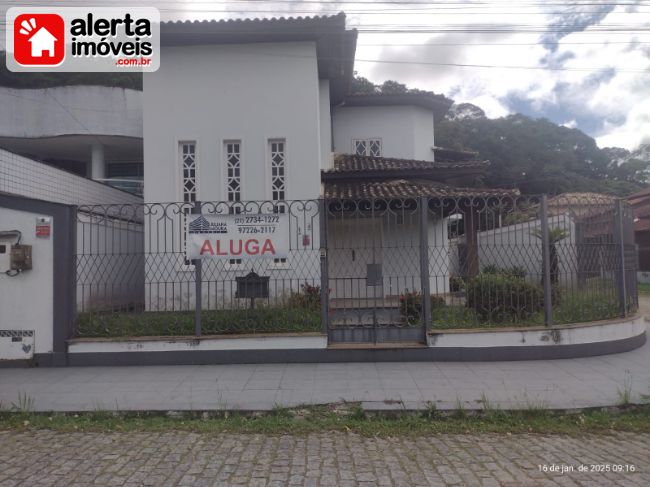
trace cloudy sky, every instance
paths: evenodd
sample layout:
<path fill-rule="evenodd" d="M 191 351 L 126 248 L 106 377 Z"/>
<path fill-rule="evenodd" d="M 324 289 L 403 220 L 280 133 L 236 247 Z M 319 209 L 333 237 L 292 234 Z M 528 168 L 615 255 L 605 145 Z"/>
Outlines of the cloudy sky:
<path fill-rule="evenodd" d="M 650 143 L 650 0 L 582 0 L 570 2 L 560 0 L 474 1 L 446 0 L 432 2 L 395 0 L 346 2 L 277 0 L 273 2 L 234 0 L 218 2 L 203 0 L 121 1 L 121 5 L 153 5 L 160 9 L 163 20 L 239 17 L 262 17 L 346 13 L 349 27 L 359 29 L 356 68 L 358 73 L 377 83 L 389 79 L 450 96 L 457 102 L 470 102 L 482 107 L 490 118 L 519 112 L 535 117 L 545 117 L 559 124 L 579 128 L 595 138 L 601 147 L 618 146 L 633 149 L 642 143 Z M 70 0 L 58 2 L 1 2 L 5 7 L 15 5 L 88 5 L 84 0 Z"/>

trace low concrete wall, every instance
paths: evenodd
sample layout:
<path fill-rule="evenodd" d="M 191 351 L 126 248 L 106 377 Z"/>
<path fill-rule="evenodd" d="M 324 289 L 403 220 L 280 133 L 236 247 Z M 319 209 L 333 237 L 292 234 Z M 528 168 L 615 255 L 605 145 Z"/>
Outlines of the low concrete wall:
<path fill-rule="evenodd" d="M 546 329 L 519 329 L 445 332 L 433 335 L 428 346 L 403 348 L 399 345 L 376 347 L 372 345 L 344 348 L 327 348 L 325 335 L 312 334 L 238 337 L 176 337 L 117 339 L 76 339 L 68 342 L 67 366 L 218 364 L 267 363 L 395 362 L 400 361 L 501 361 L 563 359 L 626 352 L 645 345 L 646 339 L 646 323 L 642 317 L 636 316 L 625 320 L 577 325 Z M 50 365 L 49 356 L 35 356 L 37 365 Z"/>
<path fill-rule="evenodd" d="M 436 349 L 453 348 L 525 347 L 538 346 L 566 346 L 608 342 L 627 339 L 644 333 L 647 325 L 643 316 L 638 316 L 617 320 L 570 325 L 547 327 L 532 327 L 522 328 L 449 330 L 429 333 L 428 338 L 428 346 Z"/>
<path fill-rule="evenodd" d="M 319 334 L 307 334 L 293 335 L 285 334 L 283 335 L 275 335 L 204 337 L 199 338 L 191 337 L 164 337 L 158 338 L 146 337 L 121 340 L 117 339 L 84 339 L 70 340 L 68 347 L 69 354 L 81 353 L 136 352 L 204 351 L 233 350 L 266 350 L 325 349 L 327 345 L 327 336 Z"/>

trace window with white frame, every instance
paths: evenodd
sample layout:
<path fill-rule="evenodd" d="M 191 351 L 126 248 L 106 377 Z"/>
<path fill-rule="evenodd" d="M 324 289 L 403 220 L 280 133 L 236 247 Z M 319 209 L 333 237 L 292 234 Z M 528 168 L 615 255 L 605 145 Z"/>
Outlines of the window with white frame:
<path fill-rule="evenodd" d="M 367 156 L 380 157 L 382 154 L 382 150 L 381 139 L 371 138 L 367 139 L 357 139 L 353 140 L 353 147 L 355 155 Z"/>
<path fill-rule="evenodd" d="M 196 142 L 192 141 L 179 142 L 179 154 L 181 170 L 181 180 L 182 198 L 184 203 L 194 203 L 197 199 L 197 163 Z M 187 223 L 187 216 L 191 211 L 191 206 L 184 206 L 183 211 L 181 216 L 183 229 Z M 192 262 L 184 258 L 184 269 L 189 270 L 193 269 Z M 186 235 L 184 230 L 182 237 L 182 241 L 183 253 L 185 253 L 186 243 Z"/>
<path fill-rule="evenodd" d="M 197 167 L 196 146 L 196 142 L 180 142 L 180 148 L 181 170 L 183 201 L 186 203 L 192 203 L 196 201 L 197 189 Z"/>
<path fill-rule="evenodd" d="M 284 201 L 286 198 L 286 155 L 285 148 L 286 144 L 284 139 L 279 140 L 273 140 L 269 141 L 269 145 L 271 169 L 271 193 L 273 201 Z M 284 213 L 286 209 L 284 204 L 274 206 L 275 213 Z"/>
<path fill-rule="evenodd" d="M 226 172 L 227 194 L 227 198 L 229 202 L 237 202 L 241 201 L 241 141 L 229 141 L 225 143 Z"/>

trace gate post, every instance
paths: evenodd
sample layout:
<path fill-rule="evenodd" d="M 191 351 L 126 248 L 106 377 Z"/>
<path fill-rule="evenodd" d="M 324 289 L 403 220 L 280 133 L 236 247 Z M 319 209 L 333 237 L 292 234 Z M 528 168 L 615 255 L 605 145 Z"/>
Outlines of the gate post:
<path fill-rule="evenodd" d="M 202 298 L 202 259 L 194 259 L 192 262 L 195 268 L 195 316 L 194 320 L 195 324 L 195 336 L 200 337 L 201 335 L 201 320 Z M 192 210 L 192 214 L 201 214 L 201 201 L 195 201 L 194 206 Z"/>
<path fill-rule="evenodd" d="M 548 217 L 548 203 L 546 193 L 541 197 L 539 218 L 540 220 L 540 225 L 542 248 L 542 278 L 544 298 L 544 322 L 545 326 L 549 326 L 553 324 L 552 317 L 552 289 L 550 263 L 550 247 Z"/>
<path fill-rule="evenodd" d="M 613 232 L 615 245 L 618 247 L 618 267 L 617 292 L 620 306 L 621 316 L 625 316 L 627 313 L 627 290 L 625 262 L 625 251 L 624 224 L 623 220 L 624 216 L 624 207 L 622 199 L 618 199 L 616 205 L 614 228 Z"/>
<path fill-rule="evenodd" d="M 320 278 L 321 282 L 320 287 L 321 328 L 324 333 L 328 333 L 329 313 L 329 288 L 328 265 L 328 257 L 327 252 L 328 248 L 327 239 L 327 209 L 326 200 L 322 198 L 319 201 L 319 216 L 320 252 Z"/>
<path fill-rule="evenodd" d="M 430 286 L 428 245 L 428 197 L 420 197 L 419 205 L 420 205 L 420 233 L 419 237 L 420 241 L 420 264 L 422 311 L 423 339 L 426 343 L 427 331 L 431 323 L 431 309 Z"/>

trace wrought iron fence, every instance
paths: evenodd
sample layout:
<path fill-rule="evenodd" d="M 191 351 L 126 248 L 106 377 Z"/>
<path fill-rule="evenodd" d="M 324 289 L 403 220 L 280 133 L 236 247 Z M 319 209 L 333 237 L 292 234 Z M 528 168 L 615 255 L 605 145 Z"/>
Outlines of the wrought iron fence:
<path fill-rule="evenodd" d="M 531 196 L 500 196 L 487 193 L 477 196 L 391 198 L 359 200 L 334 200 L 162 203 L 77 207 L 77 334 L 81 336 L 176 335 L 284 332 L 327 332 L 331 342 L 420 340 L 432 329 L 573 323 L 618 317 L 634 312 L 637 306 L 636 265 L 632 212 L 626 202 L 601 195 Z M 210 259 L 187 261 L 185 254 L 185 231 L 190 212 L 206 215 L 286 215 L 289 222 L 289 251 L 286 258 Z M 251 273 L 268 284 L 268 291 L 256 298 L 242 292 L 242 278 Z"/>

